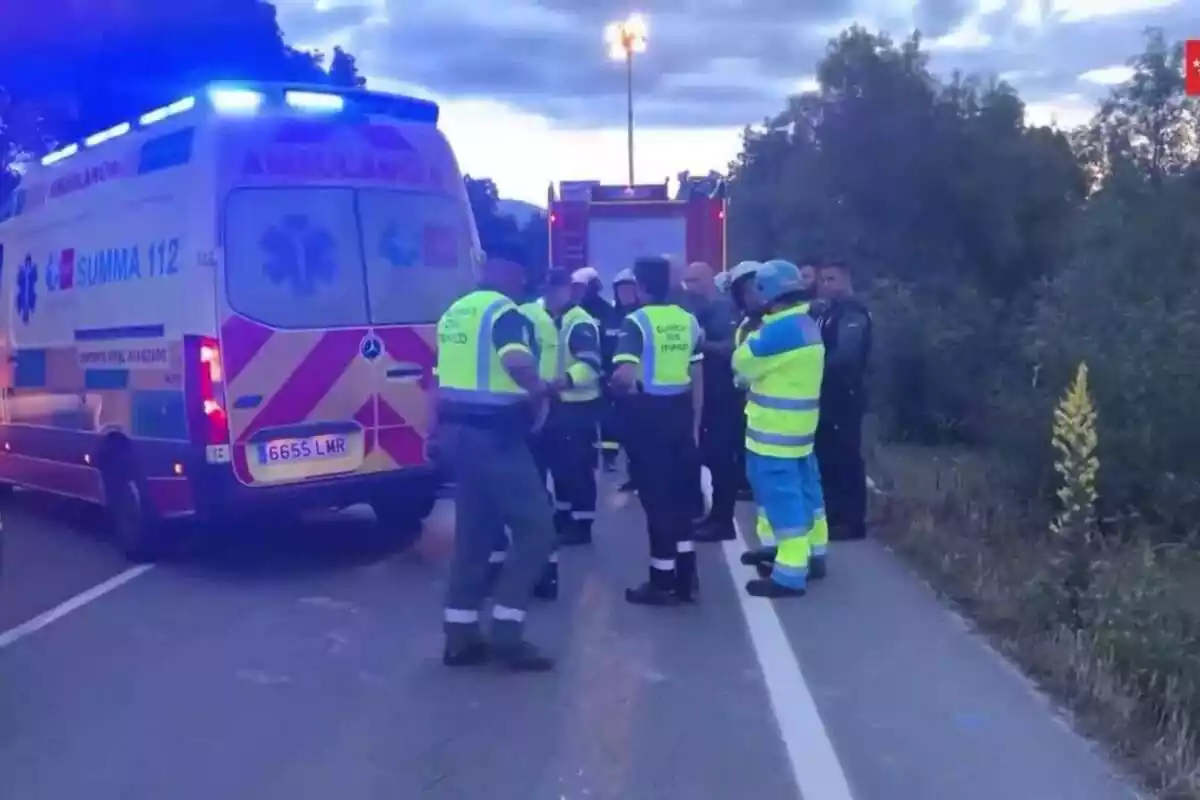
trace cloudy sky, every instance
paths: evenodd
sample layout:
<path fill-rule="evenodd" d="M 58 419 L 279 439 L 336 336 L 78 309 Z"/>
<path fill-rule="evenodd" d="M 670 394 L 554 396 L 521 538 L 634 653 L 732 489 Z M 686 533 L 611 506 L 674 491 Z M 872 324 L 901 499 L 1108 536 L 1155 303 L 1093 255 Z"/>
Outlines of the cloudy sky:
<path fill-rule="evenodd" d="M 445 0 L 277 0 L 281 21 L 291 44 L 326 50 L 339 43 L 357 55 L 372 88 L 415 93 L 442 102 L 444 126 L 467 173 L 495 178 L 503 195 L 543 204 L 548 181 L 577 178 L 623 182 L 625 175 L 625 83 L 623 66 L 608 60 L 603 40 L 604 23 L 636 10 L 645 14 L 650 28 L 649 50 L 635 62 L 636 166 L 638 182 L 655 182 L 685 169 L 700 172 L 723 167 L 737 151 L 740 128 L 781 110 L 785 95 L 812 85 L 813 68 L 829 38 L 853 22 L 901 36 L 918 27 L 926 38 L 935 69 L 997 74 L 1017 86 L 1029 105 L 1030 120 L 1071 125 L 1086 119 L 1095 100 L 1126 75 L 1123 62 L 1140 50 L 1144 28 L 1160 25 L 1173 40 L 1200 36 L 1200 0 L 720 0 Z"/>

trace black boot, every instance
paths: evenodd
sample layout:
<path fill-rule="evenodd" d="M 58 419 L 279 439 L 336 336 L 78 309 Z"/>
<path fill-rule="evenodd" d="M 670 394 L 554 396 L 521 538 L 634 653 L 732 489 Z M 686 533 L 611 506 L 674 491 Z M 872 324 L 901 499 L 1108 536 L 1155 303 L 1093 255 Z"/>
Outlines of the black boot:
<path fill-rule="evenodd" d="M 554 514 L 554 522 L 556 531 L 561 536 L 568 532 L 572 529 L 572 520 L 570 510 L 556 510 Z"/>
<path fill-rule="evenodd" d="M 558 565 L 557 561 L 551 561 L 546 566 L 540 579 L 533 589 L 533 596 L 539 599 L 548 601 L 557 599 L 558 595 Z"/>
<path fill-rule="evenodd" d="M 794 597 L 803 597 L 806 593 L 806 589 L 802 587 L 792 587 L 781 584 L 769 578 L 760 578 L 749 580 L 745 585 L 746 592 L 752 596 L 778 599 Z"/>
<path fill-rule="evenodd" d="M 697 598 L 699 587 L 696 557 L 696 552 L 679 552 L 676 562 L 675 580 L 673 590 L 679 601 L 686 603 L 694 602 Z"/>
<path fill-rule="evenodd" d="M 819 556 L 812 556 L 809 561 L 808 576 L 809 580 L 819 580 L 824 579 L 827 575 L 827 558 L 824 554 Z"/>
<path fill-rule="evenodd" d="M 515 672 L 545 672 L 555 669 L 555 660 L 543 652 L 535 645 L 529 642 L 522 640 L 511 644 L 504 644 L 494 643 L 489 645 L 491 661 L 504 669 Z"/>
<path fill-rule="evenodd" d="M 698 526 L 694 534 L 695 541 L 707 542 L 732 541 L 738 537 L 731 520 L 716 520 L 711 518 Z"/>
<path fill-rule="evenodd" d="M 756 566 L 761 563 L 769 563 L 774 561 L 778 549 L 774 547 L 761 547 L 756 549 L 747 551 L 741 555 L 740 560 L 743 565 L 750 566 Z"/>
<path fill-rule="evenodd" d="M 494 619 L 491 628 L 491 639 L 488 645 L 490 661 L 503 669 L 516 672 L 544 672 L 553 669 L 555 665 L 554 659 L 545 654 L 537 647 L 523 638 L 523 624 L 518 621 Z"/>
<path fill-rule="evenodd" d="M 675 592 L 676 570 L 662 570 L 650 568 L 650 580 L 640 586 L 626 590 L 625 598 L 630 604 L 653 606 L 670 606 L 679 604 L 679 598 Z"/>
<path fill-rule="evenodd" d="M 490 653 L 487 643 L 483 638 L 477 624 L 448 623 L 445 627 L 446 636 L 442 659 L 444 665 L 450 667 L 475 666 L 485 663 L 489 658 Z"/>

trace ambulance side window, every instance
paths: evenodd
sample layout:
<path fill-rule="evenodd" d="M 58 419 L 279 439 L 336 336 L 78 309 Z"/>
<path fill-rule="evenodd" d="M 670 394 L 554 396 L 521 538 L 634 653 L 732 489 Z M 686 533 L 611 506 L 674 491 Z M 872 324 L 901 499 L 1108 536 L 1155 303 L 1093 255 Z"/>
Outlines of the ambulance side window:
<path fill-rule="evenodd" d="M 467 210 L 453 197 L 436 194 L 371 189 L 358 191 L 358 206 L 370 304 L 371 322 L 375 324 L 433 323 L 457 297 L 470 290 L 473 280 L 471 265 L 472 238 L 468 226 Z"/>
<path fill-rule="evenodd" d="M 276 328 L 321 328 L 363 325 L 368 319 L 366 293 L 362 277 L 362 258 L 353 189 L 307 187 L 303 188 L 260 188 L 234 190 L 228 197 L 224 222 L 226 292 L 230 306 L 241 314 Z"/>

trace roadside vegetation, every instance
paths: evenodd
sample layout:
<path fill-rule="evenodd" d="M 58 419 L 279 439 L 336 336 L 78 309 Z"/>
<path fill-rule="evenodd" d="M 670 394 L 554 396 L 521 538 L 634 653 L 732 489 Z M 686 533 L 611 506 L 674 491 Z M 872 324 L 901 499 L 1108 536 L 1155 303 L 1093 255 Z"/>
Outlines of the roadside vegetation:
<path fill-rule="evenodd" d="M 875 530 L 1073 713 L 1082 727 L 1110 746 L 1164 798 L 1200 798 L 1200 546 L 1200 153 L 1200 105 L 1184 96 L 1181 47 L 1150 31 L 1128 81 L 1114 88 L 1088 125 L 1076 130 L 1029 126 L 1018 94 L 1003 82 L 970 76 L 933 77 L 917 35 L 899 43 L 854 27 L 832 42 L 817 70 L 819 90 L 791 98 L 779 115 L 745 132 L 743 152 L 732 167 L 732 258 L 838 258 L 853 264 L 876 317 L 871 472 L 883 491 L 872 500 Z"/>

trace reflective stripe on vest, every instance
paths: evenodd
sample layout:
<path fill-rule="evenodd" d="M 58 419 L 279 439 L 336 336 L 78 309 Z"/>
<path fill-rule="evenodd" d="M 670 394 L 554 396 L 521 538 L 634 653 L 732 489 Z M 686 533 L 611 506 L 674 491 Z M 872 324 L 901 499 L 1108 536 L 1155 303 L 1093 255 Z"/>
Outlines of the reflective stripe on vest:
<path fill-rule="evenodd" d="M 629 315 L 642 332 L 642 348 L 641 361 L 643 392 L 652 395 L 674 395 L 686 393 L 691 388 L 690 369 L 693 354 L 700 335 L 699 325 L 694 316 L 676 306 L 653 306 L 640 309 Z"/>
<path fill-rule="evenodd" d="M 496 292 L 478 290 L 458 299 L 443 315 L 437 326 L 438 341 L 437 366 L 439 399 L 486 405 L 508 405 L 520 402 L 525 398 L 525 393 L 504 368 L 492 340 L 492 330 L 495 322 L 503 313 L 518 308 L 511 300 Z"/>

